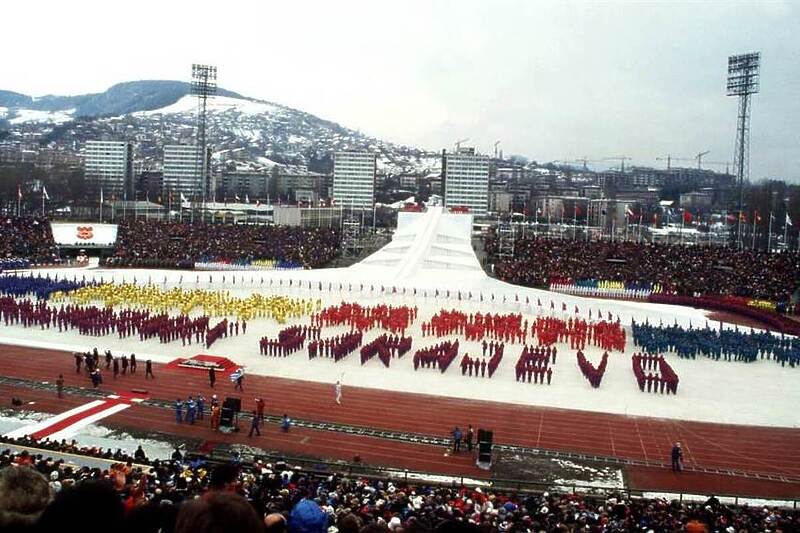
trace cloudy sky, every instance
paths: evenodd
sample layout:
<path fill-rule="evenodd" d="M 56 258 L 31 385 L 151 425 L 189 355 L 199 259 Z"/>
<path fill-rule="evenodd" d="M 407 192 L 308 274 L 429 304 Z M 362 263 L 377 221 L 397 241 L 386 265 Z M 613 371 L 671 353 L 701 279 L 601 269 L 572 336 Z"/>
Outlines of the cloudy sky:
<path fill-rule="evenodd" d="M 521 154 L 541 161 L 628 155 L 636 164 L 659 165 L 655 157 L 669 153 L 682 158 L 710 149 L 706 161 L 732 161 L 737 107 L 734 99 L 724 96 L 727 55 L 755 50 L 762 51 L 762 90 L 753 103 L 751 177 L 783 177 L 800 182 L 800 2 L 644 2 L 436 1 L 253 1 L 181 2 L 140 0 L 132 3 L 71 1 L 12 0 L 3 5 L 3 55 L 0 61 L 0 87 L 29 94 L 71 94 L 100 91 L 119 81 L 138 79 L 188 79 L 193 61 L 218 65 L 220 85 L 243 94 L 292 106 L 388 140 L 434 149 L 451 146 L 457 139 L 466 138 L 481 151 L 490 152 L 496 139 L 506 154 Z"/>

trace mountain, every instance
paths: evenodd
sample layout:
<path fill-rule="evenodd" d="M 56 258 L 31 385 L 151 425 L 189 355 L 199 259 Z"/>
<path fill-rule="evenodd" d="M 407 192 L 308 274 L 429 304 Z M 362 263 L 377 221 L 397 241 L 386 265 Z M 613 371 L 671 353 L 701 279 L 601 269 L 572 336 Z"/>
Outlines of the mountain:
<path fill-rule="evenodd" d="M 52 112 L 74 110 L 71 114 L 76 117 L 95 117 L 109 115 L 119 115 L 139 111 L 157 109 L 173 103 L 183 96 L 190 94 L 190 84 L 186 82 L 165 80 L 142 80 L 116 84 L 104 92 L 72 96 L 62 96 L 48 95 L 36 98 L 18 93 L 0 90 L 0 106 Z M 237 93 L 221 89 L 219 95 L 241 98 Z"/>
<path fill-rule="evenodd" d="M 197 101 L 190 94 L 190 83 L 166 80 L 142 80 L 116 84 L 104 92 L 72 96 L 51 95 L 38 97 L 0 90 L 0 131 L 7 130 L 5 143 L 38 135 L 41 145 L 79 152 L 86 141 L 96 139 L 133 141 L 136 146 L 136 155 L 143 168 L 157 169 L 163 144 L 194 142 Z M 263 170 L 277 164 L 299 170 L 330 172 L 330 153 L 347 149 L 367 149 L 379 153 L 379 169 L 387 173 L 420 172 L 436 171 L 440 162 L 437 153 L 383 141 L 290 107 L 251 98 L 220 88 L 208 107 L 208 141 L 214 152 L 214 162 L 221 168 L 246 171 Z"/>

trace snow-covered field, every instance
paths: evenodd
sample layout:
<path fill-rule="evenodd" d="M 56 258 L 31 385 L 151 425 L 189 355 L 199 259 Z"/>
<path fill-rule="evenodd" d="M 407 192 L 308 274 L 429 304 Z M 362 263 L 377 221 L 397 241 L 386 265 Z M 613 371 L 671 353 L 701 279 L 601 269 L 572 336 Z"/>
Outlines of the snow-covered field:
<path fill-rule="evenodd" d="M 681 380 L 678 396 L 640 393 L 630 365 L 631 342 L 625 354 L 612 353 L 601 388 L 593 390 L 577 368 L 574 351 L 561 344 L 551 386 L 515 382 L 514 365 L 521 349 L 518 345 L 507 345 L 503 361 L 492 379 L 463 377 L 456 362 L 444 374 L 432 369 L 413 370 L 411 353 L 387 369 L 376 359 L 362 366 L 357 352 L 337 363 L 323 357 L 310 361 L 302 350 L 286 358 L 259 356 L 258 340 L 264 335 L 274 338 L 283 326 L 262 318 L 249 322 L 247 334 L 219 340 L 210 350 L 178 343 L 162 344 L 156 339 L 140 342 L 137 338 L 119 339 L 114 335 L 98 338 L 18 327 L 0 326 L 0 343 L 76 350 L 109 348 L 116 352 L 135 352 L 138 358 L 166 362 L 180 356 L 208 353 L 230 357 L 251 373 L 328 383 L 341 379 L 347 385 L 469 399 L 497 401 L 673 419 L 677 425 L 686 420 L 753 425 L 799 427 L 796 405 L 800 404 L 800 388 L 796 384 L 796 370 L 763 360 L 751 364 L 700 359 L 687 361 L 671 354 L 667 358 Z M 438 342 L 421 336 L 420 324 L 443 308 L 498 313 L 519 312 L 532 322 L 537 315 L 573 316 L 577 305 L 580 317 L 611 313 L 628 326 L 631 320 L 705 326 L 707 318 L 703 310 L 638 302 L 601 301 L 514 286 L 487 277 L 476 265 L 465 224 L 454 218 L 469 216 L 437 214 L 435 208 L 403 222 L 391 244 L 356 266 L 344 269 L 260 272 L 189 272 L 152 270 L 54 269 L 48 275 L 118 283 L 156 284 L 171 287 L 218 289 L 242 296 L 255 292 L 321 300 L 325 306 L 345 301 L 371 305 L 381 304 L 418 306 L 419 318 L 408 333 L 414 338 L 412 351 Z M 461 339 L 462 353 L 481 354 L 480 345 Z M 595 363 L 600 359 L 601 350 L 589 347 L 585 355 Z M 323 337 L 343 333 L 345 328 L 325 328 Z M 378 336 L 382 331 L 365 333 L 365 343 Z M 309 323 L 306 318 L 292 321 L 286 325 Z M 563 302 L 569 311 L 561 312 Z"/>

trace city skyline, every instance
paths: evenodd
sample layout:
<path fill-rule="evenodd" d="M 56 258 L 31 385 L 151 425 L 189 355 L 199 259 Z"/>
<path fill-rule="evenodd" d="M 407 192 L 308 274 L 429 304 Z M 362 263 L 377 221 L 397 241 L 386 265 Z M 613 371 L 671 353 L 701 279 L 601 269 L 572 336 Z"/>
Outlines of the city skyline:
<path fill-rule="evenodd" d="M 709 149 L 708 161 L 733 161 L 737 102 L 725 95 L 727 55 L 759 50 L 763 59 L 761 93 L 753 101 L 751 175 L 753 180 L 769 177 L 800 181 L 800 148 L 795 133 L 800 104 L 794 94 L 800 77 L 793 61 L 800 47 L 800 39 L 794 35 L 800 8 L 787 2 L 730 6 L 722 4 L 547 3 L 497 2 L 490 5 L 466 2 L 402 3 L 301 3 L 290 6 L 232 2 L 210 14 L 203 6 L 193 9 L 145 2 L 123 21 L 130 32 L 120 32 L 113 19 L 82 13 L 83 7 L 41 1 L 9 6 L 8 42 L 27 42 L 24 53 L 4 58 L 3 88 L 35 95 L 101 92 L 114 83 L 136 79 L 189 79 L 191 62 L 206 62 L 219 66 L 219 86 L 253 97 L 288 105 L 379 138 L 435 150 L 464 138 L 486 154 L 497 139 L 506 155 L 517 154 L 543 161 L 628 155 L 635 164 L 663 165 L 658 156 L 687 157 Z M 28 20 L 34 22 L 41 39 L 32 41 Z M 207 23 L 205 41 L 194 36 Z"/>

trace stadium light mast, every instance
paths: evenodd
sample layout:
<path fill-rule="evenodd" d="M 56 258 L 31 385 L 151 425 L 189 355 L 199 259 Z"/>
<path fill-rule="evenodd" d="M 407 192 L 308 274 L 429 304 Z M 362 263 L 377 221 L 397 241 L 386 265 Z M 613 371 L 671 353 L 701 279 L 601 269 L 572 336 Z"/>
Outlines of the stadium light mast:
<path fill-rule="evenodd" d="M 729 56 L 728 61 L 727 95 L 739 97 L 738 117 L 734 159 L 734 166 L 739 187 L 737 234 L 737 247 L 742 248 L 743 188 L 744 181 L 749 178 L 749 168 L 751 96 L 759 92 L 760 60 L 760 52 L 753 52 L 744 54 Z"/>
<path fill-rule="evenodd" d="M 209 98 L 213 98 L 217 92 L 217 67 L 209 65 L 197 64 L 192 64 L 191 94 L 197 97 L 198 101 L 197 130 L 197 141 L 201 151 L 201 176 L 202 182 L 201 186 L 202 202 L 204 207 L 208 196 L 207 185 L 208 187 L 208 177 L 207 142 L 206 136 L 207 124 L 207 102 Z"/>

